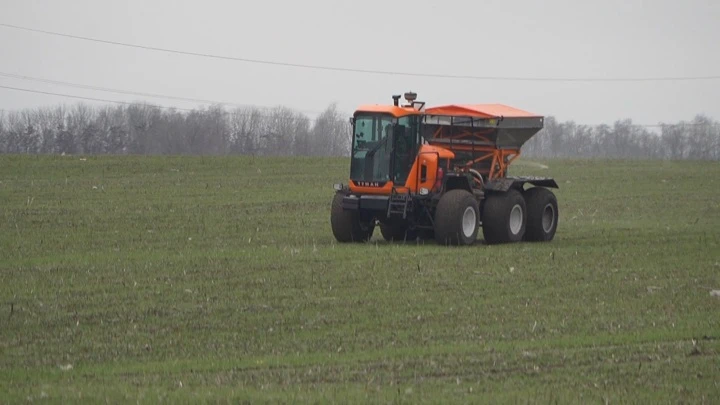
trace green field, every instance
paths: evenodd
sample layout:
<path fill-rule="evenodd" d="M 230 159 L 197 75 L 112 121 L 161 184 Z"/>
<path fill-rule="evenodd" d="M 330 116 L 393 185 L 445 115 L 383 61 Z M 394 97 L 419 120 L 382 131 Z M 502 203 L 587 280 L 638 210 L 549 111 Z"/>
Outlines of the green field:
<path fill-rule="evenodd" d="M 510 173 L 554 176 L 559 182 L 560 226 L 552 243 L 451 248 L 430 243 L 389 244 L 377 232 L 369 244 L 336 245 L 328 223 L 333 182 L 343 181 L 348 171 L 347 159 L 216 157 L 156 157 L 0 156 L 0 402 L 50 401 L 139 402 L 144 403 L 218 401 L 344 402 L 677 403 L 717 403 L 720 399 L 720 299 L 709 292 L 720 287 L 720 163 L 639 161 L 543 161 L 548 170 L 520 161 Z"/>

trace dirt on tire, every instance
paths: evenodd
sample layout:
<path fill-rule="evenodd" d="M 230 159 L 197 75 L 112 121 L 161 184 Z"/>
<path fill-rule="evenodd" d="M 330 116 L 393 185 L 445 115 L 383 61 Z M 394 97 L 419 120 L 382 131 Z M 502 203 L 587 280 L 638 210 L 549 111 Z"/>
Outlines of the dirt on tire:
<path fill-rule="evenodd" d="M 434 235 L 437 243 L 443 245 L 470 245 L 474 243 L 477 237 L 478 230 L 477 219 L 479 216 L 479 208 L 478 203 L 472 194 L 465 190 L 450 190 L 439 200 L 436 210 L 434 220 Z M 473 232 L 469 236 L 464 234 L 463 227 L 463 219 L 465 211 L 468 207 L 473 208 L 475 215 L 475 227 Z"/>
<path fill-rule="evenodd" d="M 494 193 L 487 196 L 483 206 L 483 233 L 486 243 L 490 244 L 494 244 L 518 242 L 522 240 L 526 230 L 526 221 L 527 212 L 525 200 L 519 191 L 512 189 L 503 193 Z M 517 205 L 521 209 L 522 215 L 520 227 L 515 231 L 511 225 L 511 214 Z"/>
<path fill-rule="evenodd" d="M 525 191 L 523 194 L 527 207 L 527 226 L 525 236 L 526 241 L 542 242 L 551 241 L 556 233 L 558 222 L 558 206 L 556 196 L 549 190 L 542 187 L 534 187 Z"/>
<path fill-rule="evenodd" d="M 357 212 L 343 209 L 342 204 L 344 193 L 336 193 L 333 199 L 331 209 L 331 227 L 336 240 L 343 243 L 352 242 L 366 242 L 371 238 L 374 230 L 374 223 L 363 224 Z"/>

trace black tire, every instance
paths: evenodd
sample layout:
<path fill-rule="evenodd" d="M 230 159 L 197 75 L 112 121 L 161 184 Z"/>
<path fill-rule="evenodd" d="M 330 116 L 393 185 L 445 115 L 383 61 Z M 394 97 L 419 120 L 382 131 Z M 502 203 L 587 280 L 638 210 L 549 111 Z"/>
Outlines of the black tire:
<path fill-rule="evenodd" d="M 523 195 L 527 206 L 527 227 L 525 237 L 525 241 L 542 242 L 551 241 L 556 233 L 559 215 L 557 200 L 556 196 L 548 189 L 541 187 L 534 187 L 525 191 Z"/>
<path fill-rule="evenodd" d="M 374 230 L 374 220 L 366 221 L 361 221 L 359 213 L 355 211 L 344 210 L 342 206 L 343 197 L 346 196 L 342 193 L 336 193 L 332 201 L 331 214 L 331 225 L 333 233 L 337 241 L 342 243 L 353 242 L 366 242 L 371 238 Z"/>
<path fill-rule="evenodd" d="M 489 244 L 494 244 L 518 242 L 522 240 L 526 231 L 526 221 L 527 213 L 525 200 L 519 191 L 515 190 L 510 190 L 504 193 L 491 194 L 487 196 L 483 205 L 483 214 L 482 219 L 484 240 Z"/>
<path fill-rule="evenodd" d="M 467 191 L 463 190 L 451 190 L 443 195 L 437 205 L 434 220 L 434 235 L 437 243 L 443 245 L 471 245 L 476 241 L 478 230 L 479 207 L 477 201 L 473 195 Z M 474 215 L 474 221 L 467 216 Z M 468 211 L 472 209 L 472 214 Z"/>

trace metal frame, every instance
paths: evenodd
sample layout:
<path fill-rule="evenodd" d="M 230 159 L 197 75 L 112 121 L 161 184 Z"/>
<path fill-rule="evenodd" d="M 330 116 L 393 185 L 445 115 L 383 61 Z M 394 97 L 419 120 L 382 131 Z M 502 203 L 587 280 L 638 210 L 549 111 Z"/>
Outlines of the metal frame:
<path fill-rule="evenodd" d="M 520 148 L 498 148 L 496 144 L 489 136 L 498 132 L 498 126 L 481 125 L 475 128 L 474 123 L 479 120 L 470 117 L 459 117 L 449 116 L 449 125 L 424 121 L 424 125 L 438 125 L 432 133 L 432 137 L 426 140 L 429 144 L 446 147 L 453 151 L 470 152 L 473 158 L 459 168 L 473 168 L 491 180 L 506 176 L 509 165 L 521 155 Z M 455 122 L 457 118 L 467 119 L 471 126 L 456 126 Z M 475 167 L 478 163 L 491 160 L 489 168 Z M 456 129 L 460 129 L 459 133 Z"/>

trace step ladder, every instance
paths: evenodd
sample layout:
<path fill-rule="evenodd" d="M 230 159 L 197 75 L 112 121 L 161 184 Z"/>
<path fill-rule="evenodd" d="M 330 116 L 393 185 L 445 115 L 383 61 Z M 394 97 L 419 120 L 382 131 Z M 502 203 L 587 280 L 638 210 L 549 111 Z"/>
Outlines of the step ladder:
<path fill-rule="evenodd" d="M 409 204 L 411 200 L 411 195 L 409 190 L 405 193 L 398 193 L 394 187 L 393 188 L 390 195 L 388 204 L 387 217 L 391 217 L 393 215 L 402 215 L 403 220 L 407 218 L 407 213 Z"/>

